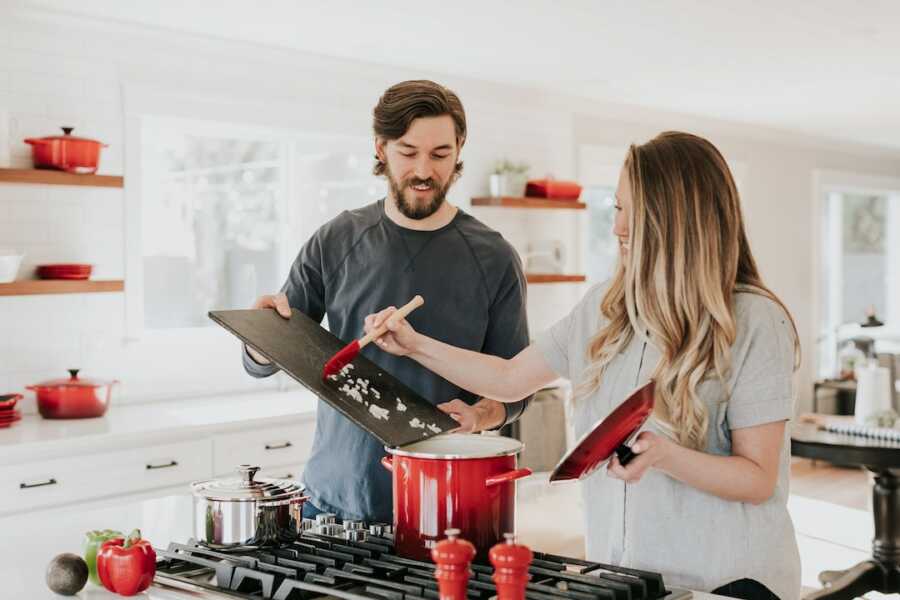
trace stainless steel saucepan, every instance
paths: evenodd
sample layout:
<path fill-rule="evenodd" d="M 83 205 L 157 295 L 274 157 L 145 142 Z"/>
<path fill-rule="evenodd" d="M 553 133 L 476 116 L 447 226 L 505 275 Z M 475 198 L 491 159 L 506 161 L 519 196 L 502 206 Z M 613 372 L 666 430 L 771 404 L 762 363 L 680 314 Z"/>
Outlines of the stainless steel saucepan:
<path fill-rule="evenodd" d="M 255 479 L 259 466 L 241 465 L 236 469 L 238 477 L 200 481 L 191 484 L 194 497 L 194 537 L 200 542 L 217 549 L 241 546 L 260 546 L 280 544 L 294 540 L 300 531 L 303 505 L 308 498 L 304 493 L 304 488 L 291 480 L 269 479 Z"/>

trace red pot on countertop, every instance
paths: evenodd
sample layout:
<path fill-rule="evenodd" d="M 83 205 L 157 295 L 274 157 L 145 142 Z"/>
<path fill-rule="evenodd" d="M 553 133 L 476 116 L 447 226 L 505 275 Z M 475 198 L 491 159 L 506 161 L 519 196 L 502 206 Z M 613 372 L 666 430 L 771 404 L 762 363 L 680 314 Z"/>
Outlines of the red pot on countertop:
<path fill-rule="evenodd" d="M 447 529 L 458 529 L 460 537 L 471 542 L 477 550 L 476 561 L 486 562 L 490 548 L 504 538 L 502 534 L 515 531 L 515 481 L 532 473 L 528 468 L 516 469 L 516 456 L 524 447 L 520 441 L 504 437 L 466 434 L 445 434 L 398 448 L 385 448 L 392 456 L 383 458 L 382 463 L 393 475 L 394 543 L 398 555 L 422 561 L 430 560 L 432 548 L 442 539 Z"/>
<path fill-rule="evenodd" d="M 45 168 L 58 169 L 77 174 L 92 174 L 97 171 L 99 163 L 100 149 L 107 146 L 99 141 L 71 136 L 72 127 L 62 127 L 64 135 L 39 138 L 30 138 L 23 140 L 32 146 L 33 163 L 36 168 Z"/>
<path fill-rule="evenodd" d="M 49 380 L 25 388 L 36 392 L 38 409 L 42 417 L 51 419 L 89 418 L 102 416 L 106 411 L 110 402 L 112 386 L 118 381 L 96 381 L 77 377 L 79 369 L 69 369 L 70 377 L 66 379 Z"/>

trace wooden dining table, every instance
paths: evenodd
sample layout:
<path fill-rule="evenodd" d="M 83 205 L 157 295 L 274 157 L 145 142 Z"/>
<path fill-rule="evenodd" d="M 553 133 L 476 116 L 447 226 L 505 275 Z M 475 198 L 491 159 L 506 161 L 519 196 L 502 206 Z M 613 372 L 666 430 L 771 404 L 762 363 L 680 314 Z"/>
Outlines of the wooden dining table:
<path fill-rule="evenodd" d="M 875 475 L 872 493 L 875 537 L 872 546 L 872 557 L 848 569 L 824 571 L 818 575 L 823 588 L 805 596 L 803 600 L 850 600 L 870 591 L 885 593 L 900 593 L 900 442 L 828 431 L 815 423 L 800 423 L 793 426 L 791 434 L 791 451 L 793 456 L 825 461 L 843 465 L 863 466 Z"/>

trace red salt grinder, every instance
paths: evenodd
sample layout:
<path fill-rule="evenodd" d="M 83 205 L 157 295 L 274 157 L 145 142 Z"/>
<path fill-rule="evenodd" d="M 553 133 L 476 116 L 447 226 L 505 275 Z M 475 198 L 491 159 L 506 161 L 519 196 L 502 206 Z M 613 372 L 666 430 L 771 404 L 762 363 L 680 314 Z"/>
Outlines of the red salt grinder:
<path fill-rule="evenodd" d="M 439 600 L 466 600 L 467 583 L 471 573 L 469 566 L 476 553 L 474 546 L 468 541 L 458 538 L 460 530 L 456 529 L 448 529 L 444 532 L 448 539 L 438 542 L 431 552 L 432 559 L 436 564 L 435 576 L 439 585 Z"/>
<path fill-rule="evenodd" d="M 527 546 L 516 543 L 515 533 L 504 533 L 505 541 L 494 545 L 489 552 L 489 559 L 494 567 L 493 580 L 496 584 L 498 600 L 524 600 L 526 587 L 530 579 L 529 568 L 534 554 Z"/>

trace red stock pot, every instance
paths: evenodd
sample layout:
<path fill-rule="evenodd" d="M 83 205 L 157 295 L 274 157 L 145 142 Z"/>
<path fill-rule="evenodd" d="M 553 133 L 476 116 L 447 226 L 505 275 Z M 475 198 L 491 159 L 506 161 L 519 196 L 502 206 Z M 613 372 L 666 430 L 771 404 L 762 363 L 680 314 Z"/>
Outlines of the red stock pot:
<path fill-rule="evenodd" d="M 515 532 L 515 481 L 532 474 L 529 468 L 516 468 L 516 456 L 524 447 L 520 441 L 504 437 L 472 434 L 445 434 L 397 448 L 384 448 L 393 456 L 381 458 L 383 466 L 392 472 L 393 484 L 394 542 L 399 555 L 418 560 L 429 561 L 431 550 L 448 529 L 459 529 L 460 537 L 471 542 L 477 550 L 477 560 L 485 563 L 490 548 L 503 539 L 503 534 Z"/>
<path fill-rule="evenodd" d="M 78 377 L 79 369 L 69 369 L 70 377 L 42 382 L 25 388 L 36 393 L 38 409 L 43 418 L 56 419 L 101 417 L 106 411 L 110 401 L 112 386 L 118 381 L 95 381 Z"/>
<path fill-rule="evenodd" d="M 38 168 L 45 168 L 58 169 L 77 174 L 93 174 L 98 170 L 99 158 L 101 148 L 107 146 L 99 141 L 72 136 L 73 127 L 62 127 L 64 135 L 39 138 L 30 138 L 23 140 L 32 146 L 32 154 L 34 166 Z"/>

